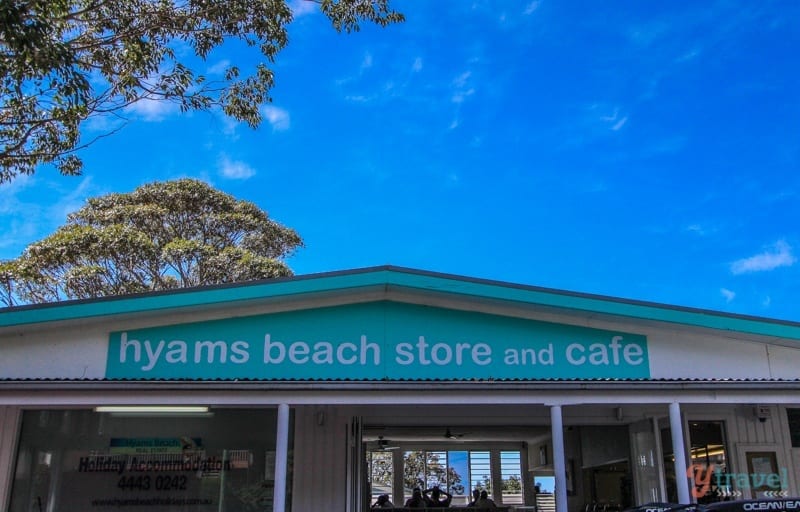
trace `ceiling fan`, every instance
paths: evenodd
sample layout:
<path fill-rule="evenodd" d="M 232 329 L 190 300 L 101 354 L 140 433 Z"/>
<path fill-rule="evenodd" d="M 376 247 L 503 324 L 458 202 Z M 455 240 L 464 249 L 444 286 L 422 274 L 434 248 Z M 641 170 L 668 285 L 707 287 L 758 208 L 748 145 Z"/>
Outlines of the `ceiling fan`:
<path fill-rule="evenodd" d="M 399 449 L 399 446 L 391 445 L 389 441 L 383 438 L 383 436 L 379 436 L 377 442 L 379 451 L 389 451 Z"/>
<path fill-rule="evenodd" d="M 459 440 L 463 438 L 467 433 L 463 432 L 454 432 L 449 428 L 451 427 L 447 427 L 446 429 L 443 437 L 447 439 L 454 440 Z"/>

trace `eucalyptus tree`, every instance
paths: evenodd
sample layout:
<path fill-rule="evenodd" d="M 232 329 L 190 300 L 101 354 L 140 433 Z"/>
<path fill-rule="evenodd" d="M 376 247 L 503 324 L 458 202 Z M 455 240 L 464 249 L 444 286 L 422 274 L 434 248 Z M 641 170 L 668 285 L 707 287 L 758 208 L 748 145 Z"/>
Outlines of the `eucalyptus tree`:
<path fill-rule="evenodd" d="M 448 489 L 452 494 L 464 494 L 464 487 L 461 476 L 454 467 L 446 465 L 447 459 L 442 460 L 439 452 L 416 450 L 404 453 L 403 479 L 404 485 L 408 490 L 418 486 L 424 489 L 430 485 L 438 485 L 444 489 Z"/>
<path fill-rule="evenodd" d="M 287 27 L 294 17 L 288 0 L 2 0 L 0 8 L 0 185 L 20 174 L 32 174 L 40 164 L 53 164 L 64 175 L 80 174 L 83 165 L 77 151 L 94 141 L 81 139 L 81 124 L 97 116 L 122 115 L 126 107 L 143 100 L 175 102 L 183 111 L 219 108 L 225 115 L 254 127 L 262 121 L 259 107 L 269 101 L 274 78 L 270 65 L 288 42 Z M 317 4 L 337 32 L 357 32 L 364 21 L 382 26 L 403 21 L 403 15 L 391 9 L 388 0 L 293 0 Z M 236 65 L 228 65 L 221 80 L 211 80 L 193 70 L 223 43 L 237 40 L 260 51 L 260 63 L 243 73 Z"/>
<path fill-rule="evenodd" d="M 67 222 L 51 235 L 28 246 L 19 258 L 0 263 L 0 300 L 9 305 L 89 298 L 288 276 L 293 274 L 284 259 L 304 244 L 294 230 L 278 223 L 255 204 L 232 197 L 194 178 L 146 184 L 129 193 L 115 193 L 89 199 L 83 207 L 68 216 Z"/>

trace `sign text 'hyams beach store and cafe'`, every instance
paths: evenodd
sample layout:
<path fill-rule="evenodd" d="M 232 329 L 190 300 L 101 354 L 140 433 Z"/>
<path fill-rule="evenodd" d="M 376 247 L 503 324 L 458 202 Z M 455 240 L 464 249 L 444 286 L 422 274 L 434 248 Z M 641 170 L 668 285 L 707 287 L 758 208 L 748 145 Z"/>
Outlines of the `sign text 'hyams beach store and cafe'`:
<path fill-rule="evenodd" d="M 434 311 L 425 307 L 384 302 L 216 321 L 111 333 L 109 346 L 107 378 L 161 378 L 340 379 L 366 380 L 439 379 L 445 380 L 487 378 L 512 379 L 571 378 L 649 378 L 646 336 L 525 320 L 503 319 L 454 311 Z"/>

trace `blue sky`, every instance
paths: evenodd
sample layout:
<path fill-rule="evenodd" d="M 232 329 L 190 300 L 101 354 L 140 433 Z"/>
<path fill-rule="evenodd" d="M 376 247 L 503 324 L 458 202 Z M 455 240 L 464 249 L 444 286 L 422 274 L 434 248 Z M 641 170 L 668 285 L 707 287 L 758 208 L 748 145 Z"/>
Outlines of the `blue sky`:
<path fill-rule="evenodd" d="M 193 176 L 235 196 L 256 202 L 275 219 L 298 230 L 307 246 L 287 261 L 297 274 L 388 264 L 570 290 L 798 321 L 800 230 L 800 72 L 796 56 L 800 43 L 800 3 L 792 1 L 629 2 L 406 0 L 395 4 L 408 18 L 404 24 L 347 35 L 335 33 L 310 2 L 298 1 L 288 47 L 277 57 L 272 104 L 263 108 L 265 123 L 257 130 L 230 122 L 216 112 L 183 114 L 163 104 L 141 104 L 126 113 L 128 122 L 93 123 L 84 130 L 87 138 L 121 126 L 121 130 L 84 150 L 85 170 L 82 177 L 61 177 L 49 168 L 0 186 L 0 258 L 14 258 L 29 244 L 53 232 L 87 197 L 131 190 L 146 182 Z M 252 66 L 254 55 L 231 45 L 214 54 L 197 68 L 212 78 L 227 63 Z"/>

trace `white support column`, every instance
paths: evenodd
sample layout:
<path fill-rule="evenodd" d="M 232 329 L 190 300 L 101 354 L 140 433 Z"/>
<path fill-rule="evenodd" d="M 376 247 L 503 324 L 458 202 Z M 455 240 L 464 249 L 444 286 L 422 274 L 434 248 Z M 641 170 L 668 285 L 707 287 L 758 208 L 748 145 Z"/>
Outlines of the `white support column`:
<path fill-rule="evenodd" d="M 568 508 L 567 500 L 566 477 L 566 465 L 565 461 L 562 411 L 560 405 L 554 405 L 550 407 L 551 415 L 551 425 L 553 456 L 553 465 L 555 480 L 555 508 L 556 512 L 567 512 Z"/>
<path fill-rule="evenodd" d="M 678 500 L 680 504 L 691 504 L 689 492 L 688 478 L 686 474 L 687 466 L 685 452 L 685 443 L 683 433 L 683 425 L 681 417 L 680 405 L 677 401 L 669 404 L 670 427 L 673 450 Z"/>
<path fill-rule="evenodd" d="M 273 512 L 285 512 L 286 506 L 286 490 L 288 458 L 289 418 L 289 408 L 288 404 L 279 404 L 278 409 L 275 466 Z"/>

